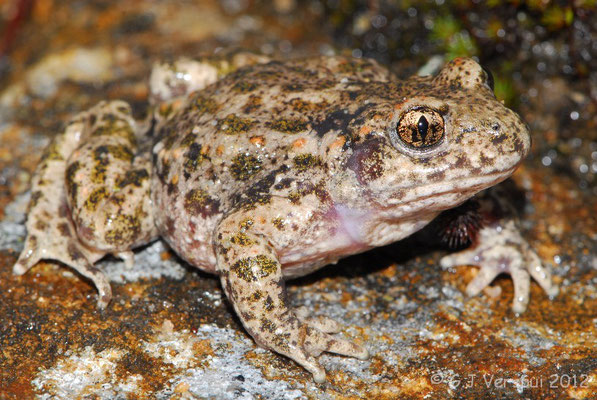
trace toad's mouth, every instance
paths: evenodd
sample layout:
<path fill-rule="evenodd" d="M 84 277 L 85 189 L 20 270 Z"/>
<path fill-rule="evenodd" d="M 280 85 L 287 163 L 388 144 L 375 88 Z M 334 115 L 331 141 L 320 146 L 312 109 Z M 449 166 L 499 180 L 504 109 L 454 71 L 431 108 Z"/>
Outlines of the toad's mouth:
<path fill-rule="evenodd" d="M 488 174 L 472 177 L 466 177 L 439 183 L 433 183 L 409 189 L 409 193 L 405 195 L 401 192 L 391 198 L 383 205 L 379 204 L 381 210 L 386 210 L 390 211 L 397 208 L 401 210 L 401 216 L 412 215 L 418 214 L 422 212 L 437 212 L 454 207 L 462 203 L 477 193 L 501 182 L 511 176 L 518 166 L 518 165 L 509 169 Z"/>

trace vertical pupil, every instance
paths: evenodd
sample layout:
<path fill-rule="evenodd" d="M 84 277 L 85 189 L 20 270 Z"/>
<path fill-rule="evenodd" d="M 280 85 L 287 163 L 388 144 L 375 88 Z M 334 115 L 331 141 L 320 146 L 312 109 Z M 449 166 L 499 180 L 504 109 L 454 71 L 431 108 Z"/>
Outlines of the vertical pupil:
<path fill-rule="evenodd" d="M 424 143 L 428 132 L 428 122 L 425 116 L 421 116 L 418 121 L 417 126 L 418 131 L 420 136 L 422 140 Z"/>

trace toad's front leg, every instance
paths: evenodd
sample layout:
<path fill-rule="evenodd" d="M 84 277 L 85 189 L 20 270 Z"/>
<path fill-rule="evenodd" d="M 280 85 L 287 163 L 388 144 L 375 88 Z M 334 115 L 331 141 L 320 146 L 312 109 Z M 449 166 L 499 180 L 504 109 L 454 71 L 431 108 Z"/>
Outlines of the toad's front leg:
<path fill-rule="evenodd" d="M 217 230 L 214 243 L 217 256 L 217 267 L 224 290 L 247 331 L 259 345 L 291 358 L 310 372 L 316 382 L 324 382 L 326 373 L 316 358 L 325 351 L 363 359 L 369 357 L 366 349 L 345 340 L 334 338 L 328 334 L 338 330 L 337 325 L 327 319 L 308 319 L 301 310 L 292 311 L 287 301 L 281 265 L 271 241 L 253 225 L 253 220 L 241 211 L 230 215 L 221 222 Z"/>
<path fill-rule="evenodd" d="M 512 310 L 517 314 L 524 313 L 529 303 L 531 276 L 551 298 L 558 294 L 558 287 L 552 282 L 551 271 L 542 265 L 541 259 L 522 236 L 519 229 L 515 210 L 507 199 L 507 195 L 499 188 L 492 188 L 479 195 L 473 202 L 477 202 L 479 208 L 478 212 L 484 221 L 484 227 L 479 231 L 472 247 L 463 251 L 443 257 L 440 262 L 442 267 L 449 268 L 459 265 L 480 265 L 480 271 L 468 285 L 466 289 L 467 295 L 474 296 L 478 294 L 486 287 L 500 274 L 505 273 L 511 275 L 514 285 L 514 298 L 512 304 Z"/>

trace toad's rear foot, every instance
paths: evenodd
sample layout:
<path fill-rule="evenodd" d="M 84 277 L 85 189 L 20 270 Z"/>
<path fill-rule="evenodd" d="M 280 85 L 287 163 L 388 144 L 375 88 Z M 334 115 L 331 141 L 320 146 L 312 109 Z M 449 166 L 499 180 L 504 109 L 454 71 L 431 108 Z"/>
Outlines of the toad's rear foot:
<path fill-rule="evenodd" d="M 91 280 L 99 291 L 98 307 L 104 308 L 111 299 L 110 284 L 105 275 L 92 265 L 106 254 L 111 253 L 122 257 L 130 268 L 133 262 L 131 248 L 149 241 L 157 234 L 151 215 L 151 201 L 149 197 L 149 153 L 138 151 L 135 123 L 128 105 L 122 101 L 101 102 L 88 111 L 78 114 L 67 126 L 64 132 L 56 136 L 44 155 L 32 179 L 31 198 L 27 215 L 27 236 L 24 249 L 13 269 L 15 274 L 23 274 L 41 259 L 52 259 L 60 261 Z"/>
<path fill-rule="evenodd" d="M 70 219 L 67 215 L 68 211 L 64 186 L 64 179 L 67 159 L 78 144 L 78 140 L 87 128 L 89 113 L 81 113 L 69 123 L 63 133 L 56 136 L 52 143 L 46 150 L 32 180 L 32 187 L 27 219 L 27 236 L 23 250 L 13 269 L 13 274 L 22 275 L 35 265 L 40 259 L 52 259 L 61 261 L 92 281 L 99 292 L 98 306 L 103 309 L 111 299 L 111 291 L 109 281 L 102 272 L 93 266 L 93 262 L 102 257 L 104 253 L 89 249 L 80 243 L 76 235 L 75 229 Z"/>
<path fill-rule="evenodd" d="M 310 324 L 311 323 L 303 323 L 296 320 L 290 320 L 286 326 L 286 331 L 277 337 L 284 336 L 284 340 L 268 347 L 275 351 L 287 356 L 295 361 L 313 374 L 313 378 L 315 382 L 321 383 L 325 381 L 325 371 L 316 358 L 324 352 L 328 352 L 350 357 L 354 357 L 363 360 L 369 358 L 369 353 L 366 349 L 347 340 L 335 338 Z M 284 352 L 288 348 L 293 350 L 289 353 Z"/>
<path fill-rule="evenodd" d="M 478 244 L 473 248 L 454 254 L 448 255 L 442 258 L 440 263 L 443 268 L 448 268 L 459 265 L 480 265 L 480 271 L 468 285 L 466 289 L 467 296 L 475 296 L 486 287 L 501 273 L 506 273 L 511 275 L 514 285 L 514 297 L 511 309 L 518 314 L 525 311 L 529 302 L 530 284 L 531 276 L 539 284 L 550 297 L 557 296 L 558 288 L 552 282 L 550 270 L 543 266 L 538 256 L 520 234 L 513 220 L 508 220 L 503 224 L 495 223 L 482 229 L 479 233 Z"/>
<path fill-rule="evenodd" d="M 98 291 L 98 301 L 97 305 L 101 309 L 105 308 L 110 301 L 112 296 L 110 284 L 104 273 L 93 265 L 94 261 L 102 257 L 104 253 L 98 253 L 90 250 L 81 245 L 73 234 L 70 228 L 60 222 L 53 224 L 61 219 L 59 218 L 52 218 L 49 223 L 61 227 L 62 231 L 51 234 L 47 232 L 43 235 L 28 234 L 23 251 L 13 268 L 13 273 L 17 275 L 22 275 L 32 268 L 36 263 L 42 259 L 51 259 L 59 261 L 69 266 L 85 277 L 92 281 Z"/>

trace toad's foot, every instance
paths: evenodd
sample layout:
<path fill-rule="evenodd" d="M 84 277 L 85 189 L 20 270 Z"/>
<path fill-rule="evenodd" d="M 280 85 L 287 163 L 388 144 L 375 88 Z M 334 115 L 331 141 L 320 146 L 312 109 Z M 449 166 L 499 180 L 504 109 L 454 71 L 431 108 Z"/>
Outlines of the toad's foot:
<path fill-rule="evenodd" d="M 314 328 L 326 333 L 338 333 L 341 329 L 341 325 L 334 320 L 330 318 L 323 316 L 311 316 L 309 310 L 304 306 L 294 308 L 294 312 L 297 318 L 303 323 L 308 324 Z"/>
<path fill-rule="evenodd" d="M 64 179 L 67 159 L 78 145 L 78 140 L 86 129 L 89 113 L 81 113 L 69 123 L 63 133 L 55 137 L 53 142 L 46 150 L 32 180 L 32 187 L 27 220 L 27 236 L 23 250 L 13 268 L 13 274 L 22 275 L 34 266 L 40 259 L 52 259 L 57 260 L 71 267 L 79 273 L 92 281 L 98 290 L 99 295 L 98 306 L 103 309 L 111 299 L 111 290 L 109 282 L 105 275 L 92 264 L 106 253 L 90 249 L 83 245 L 77 238 L 75 228 L 68 214 L 64 184 Z"/>
<path fill-rule="evenodd" d="M 448 255 L 442 258 L 440 263 L 443 268 L 448 268 L 460 265 L 480 265 L 480 271 L 468 285 L 466 289 L 467 295 L 474 296 L 478 294 L 494 280 L 500 273 L 506 273 L 511 275 L 514 285 L 514 297 L 511 309 L 517 314 L 524 312 L 529 302 L 530 284 L 531 276 L 539 284 L 550 297 L 557 296 L 558 288 L 552 282 L 550 270 L 543 266 L 539 257 L 522 237 L 513 220 L 509 220 L 502 224 L 493 224 L 482 229 L 479 233 L 478 244 L 474 247 L 455 254 Z"/>
<path fill-rule="evenodd" d="M 25 273 L 42 259 L 52 259 L 62 262 L 93 282 L 98 291 L 98 307 L 101 309 L 105 308 L 111 299 L 112 293 L 109 281 L 102 271 L 93 266 L 94 262 L 103 256 L 104 252 L 97 252 L 84 247 L 76 238 L 72 225 L 68 223 L 66 218 L 55 215 L 48 220 L 48 225 L 42 234 L 38 235 L 30 228 L 23 250 L 13 269 L 14 275 L 21 275 Z M 36 215 L 30 213 L 29 220 Z"/>
<path fill-rule="evenodd" d="M 336 338 L 320 329 L 320 323 L 302 322 L 291 310 L 286 314 L 269 321 L 272 325 L 266 325 L 265 330 L 278 326 L 278 329 L 274 329 L 272 336 L 263 341 L 263 338 L 269 335 L 262 331 L 254 336 L 257 343 L 264 347 L 289 357 L 311 373 L 315 382 L 320 383 L 324 382 L 326 374 L 324 369 L 317 360 L 321 353 L 326 352 L 352 357 L 364 360 L 369 357 L 369 353 L 366 349 L 347 340 Z"/>
<path fill-rule="evenodd" d="M 124 259 L 129 269 L 133 263 L 131 248 L 148 242 L 158 235 L 151 214 L 151 200 L 149 196 L 149 171 L 150 155 L 146 152 L 137 152 L 138 148 L 134 122 L 129 105 L 120 101 L 100 102 L 88 111 L 78 114 L 67 126 L 64 132 L 56 136 L 43 157 L 32 180 L 32 191 L 27 220 L 27 236 L 24 249 L 13 269 L 15 274 L 23 274 L 41 259 L 52 259 L 60 261 L 91 280 L 99 291 L 98 307 L 105 308 L 112 297 L 109 282 L 105 275 L 92 265 L 106 254 L 114 254 Z"/>
<path fill-rule="evenodd" d="M 320 383 L 325 381 L 325 371 L 316 358 L 323 352 L 327 352 L 364 359 L 368 357 L 368 350 L 349 341 L 333 337 L 329 333 L 339 331 L 339 325 L 327 317 L 312 318 L 308 316 L 304 308 L 292 310 L 287 303 L 286 294 L 281 265 L 269 241 L 264 235 L 255 232 L 244 222 L 248 218 L 241 212 L 230 215 L 221 222 L 216 234 L 217 239 L 215 245 L 217 256 L 217 266 L 223 287 L 236 312 L 244 326 L 257 343 L 262 346 L 290 358 L 312 373 L 314 380 Z"/>

